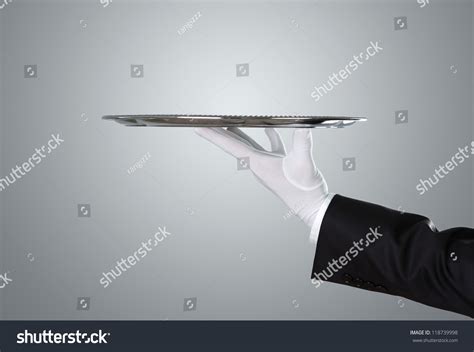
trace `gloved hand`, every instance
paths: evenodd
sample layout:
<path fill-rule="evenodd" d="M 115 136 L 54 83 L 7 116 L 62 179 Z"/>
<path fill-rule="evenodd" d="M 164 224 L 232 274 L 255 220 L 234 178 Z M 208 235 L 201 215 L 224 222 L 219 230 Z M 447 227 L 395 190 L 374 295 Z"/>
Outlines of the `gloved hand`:
<path fill-rule="evenodd" d="M 236 158 L 249 158 L 249 168 L 261 183 L 275 194 L 305 223 L 312 229 L 310 238 L 315 242 L 319 233 L 319 227 L 322 220 L 321 208 L 326 208 L 332 198 L 329 194 L 327 185 L 323 176 L 314 163 L 312 153 L 313 143 L 311 129 L 295 129 L 293 137 L 293 144 L 291 150 L 287 153 L 279 133 L 273 128 L 266 128 L 265 131 L 270 141 L 272 151 L 267 151 L 251 138 L 239 129 L 234 127 L 229 129 L 219 128 L 196 128 L 196 133 L 208 140 Z"/>

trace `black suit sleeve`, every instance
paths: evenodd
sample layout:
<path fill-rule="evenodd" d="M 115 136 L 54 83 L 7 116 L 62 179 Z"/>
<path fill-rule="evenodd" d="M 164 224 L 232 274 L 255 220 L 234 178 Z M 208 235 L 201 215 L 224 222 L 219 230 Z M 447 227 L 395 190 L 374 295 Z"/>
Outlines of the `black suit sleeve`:
<path fill-rule="evenodd" d="M 474 230 L 467 228 L 454 228 L 439 232 L 434 227 L 428 218 L 413 214 L 403 213 L 380 206 L 336 195 L 332 200 L 322 221 L 312 272 L 312 284 L 319 285 L 324 281 L 333 282 L 404 297 L 424 304 L 474 317 Z"/>

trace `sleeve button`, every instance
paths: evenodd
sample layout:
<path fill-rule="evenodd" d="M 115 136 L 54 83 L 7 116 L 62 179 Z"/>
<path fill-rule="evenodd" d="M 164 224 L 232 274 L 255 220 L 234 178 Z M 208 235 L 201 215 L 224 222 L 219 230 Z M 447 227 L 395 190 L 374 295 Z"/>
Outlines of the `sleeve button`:
<path fill-rule="evenodd" d="M 352 284 L 353 280 L 354 281 L 353 277 L 349 274 L 348 275 L 347 273 L 343 275 L 345 285 L 346 284 Z"/>

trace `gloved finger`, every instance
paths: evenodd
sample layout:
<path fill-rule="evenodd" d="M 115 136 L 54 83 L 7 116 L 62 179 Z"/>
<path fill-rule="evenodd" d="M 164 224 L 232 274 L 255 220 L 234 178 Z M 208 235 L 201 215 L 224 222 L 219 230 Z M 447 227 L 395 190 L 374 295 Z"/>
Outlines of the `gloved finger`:
<path fill-rule="evenodd" d="M 312 161 L 312 153 L 313 143 L 311 129 L 307 128 L 299 128 L 295 130 L 293 136 L 293 147 L 292 152 L 301 157 Z"/>
<path fill-rule="evenodd" d="M 236 137 L 245 143 L 259 151 L 265 151 L 265 149 L 253 139 L 245 133 L 239 128 L 235 127 L 228 127 L 227 130 L 236 135 Z"/>
<path fill-rule="evenodd" d="M 271 147 L 271 151 L 275 153 L 279 153 L 285 155 L 286 155 L 286 152 L 285 147 L 280 134 L 279 133 L 275 128 L 265 128 L 265 132 L 267 135 L 270 141 Z"/>
<path fill-rule="evenodd" d="M 253 152 L 253 148 L 248 145 L 240 140 L 233 134 L 229 132 L 222 128 L 195 128 L 195 132 L 202 137 L 206 139 L 226 152 L 232 155 L 237 158 L 248 156 Z"/>

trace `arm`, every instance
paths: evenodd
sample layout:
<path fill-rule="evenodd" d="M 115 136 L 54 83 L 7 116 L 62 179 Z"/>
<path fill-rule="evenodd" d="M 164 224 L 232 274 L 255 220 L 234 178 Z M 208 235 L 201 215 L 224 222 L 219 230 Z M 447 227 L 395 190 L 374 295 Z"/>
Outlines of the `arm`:
<path fill-rule="evenodd" d="M 323 280 L 404 297 L 424 304 L 474 317 L 474 229 L 456 228 L 438 232 L 430 220 L 422 216 L 395 211 L 384 207 L 336 195 L 328 207 L 322 222 L 312 272 L 313 284 L 320 285 Z M 329 265 L 334 259 L 338 265 L 333 265 Z"/>
<path fill-rule="evenodd" d="M 427 218 L 412 214 L 405 214 L 376 205 L 331 194 L 321 173 L 315 166 L 312 155 L 312 138 L 310 130 L 300 129 L 294 131 L 292 150 L 287 153 L 279 134 L 273 129 L 266 129 L 271 145 L 271 151 L 267 151 L 239 129 L 206 129 L 198 129 L 197 133 L 236 158 L 249 157 L 250 168 L 259 181 L 286 203 L 289 208 L 311 228 L 310 240 L 317 244 L 312 273 L 313 285 L 318 286 L 327 281 L 405 297 L 429 305 L 467 315 L 474 316 L 474 229 L 459 228 L 438 232 Z"/>

